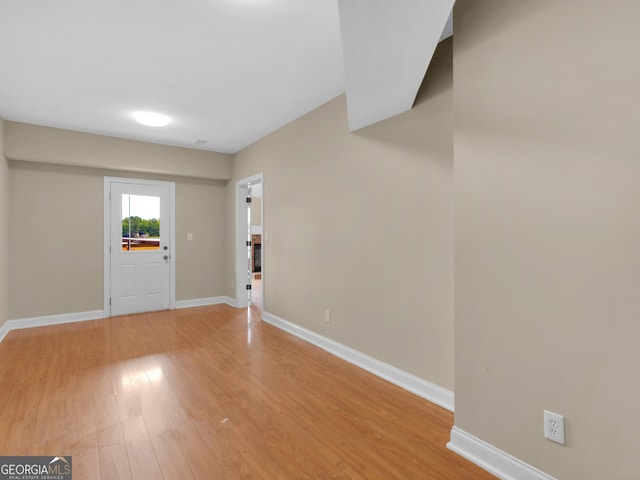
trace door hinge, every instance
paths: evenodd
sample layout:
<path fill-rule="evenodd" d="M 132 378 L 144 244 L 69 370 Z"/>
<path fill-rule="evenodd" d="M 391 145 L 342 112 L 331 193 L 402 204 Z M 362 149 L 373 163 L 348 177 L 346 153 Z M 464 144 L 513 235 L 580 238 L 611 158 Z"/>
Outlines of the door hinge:
<path fill-rule="evenodd" d="M 111 307 L 112 303 L 112 299 L 110 296 L 109 300 L 109 304 Z"/>
<path fill-rule="evenodd" d="M 109 253 L 111 253 L 112 249 L 111 251 L 112 248 L 110 244 L 109 249 Z"/>
<path fill-rule="evenodd" d="M 246 246 L 249 247 L 251 246 L 252 242 L 250 241 L 246 241 Z"/>
<path fill-rule="evenodd" d="M 246 286 L 246 290 L 251 290 L 252 288 L 251 284 L 247 284 Z"/>
<path fill-rule="evenodd" d="M 252 199 L 251 197 L 247 197 L 246 199 L 246 203 L 248 204 L 252 203 Z"/>

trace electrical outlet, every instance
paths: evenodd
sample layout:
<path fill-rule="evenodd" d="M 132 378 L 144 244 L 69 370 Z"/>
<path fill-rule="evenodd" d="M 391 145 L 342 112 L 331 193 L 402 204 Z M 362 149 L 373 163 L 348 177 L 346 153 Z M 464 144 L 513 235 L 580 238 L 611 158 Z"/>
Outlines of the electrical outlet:
<path fill-rule="evenodd" d="M 324 320 L 325 322 L 330 323 L 331 321 L 331 313 L 330 309 L 325 309 L 324 316 Z"/>
<path fill-rule="evenodd" d="M 544 434 L 546 438 L 561 445 L 565 445 L 565 427 L 564 416 L 545 410 L 544 411 Z"/>

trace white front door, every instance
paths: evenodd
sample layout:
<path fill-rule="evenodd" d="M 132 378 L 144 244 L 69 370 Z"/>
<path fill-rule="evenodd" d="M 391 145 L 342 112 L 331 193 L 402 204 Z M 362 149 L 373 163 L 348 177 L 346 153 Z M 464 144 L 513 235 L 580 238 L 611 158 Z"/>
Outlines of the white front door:
<path fill-rule="evenodd" d="M 111 178 L 108 182 L 110 196 L 109 207 L 109 307 L 111 316 L 167 309 L 172 308 L 172 272 L 174 263 L 172 256 L 172 216 L 173 184 L 168 182 L 120 181 Z"/>

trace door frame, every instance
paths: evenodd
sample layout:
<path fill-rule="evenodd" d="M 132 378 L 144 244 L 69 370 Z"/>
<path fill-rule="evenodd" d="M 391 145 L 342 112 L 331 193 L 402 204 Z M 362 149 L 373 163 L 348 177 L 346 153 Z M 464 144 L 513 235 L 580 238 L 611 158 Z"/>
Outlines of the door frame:
<path fill-rule="evenodd" d="M 264 205 L 265 193 L 263 172 L 255 175 L 236 181 L 236 202 L 235 243 L 235 276 L 236 308 L 247 308 L 248 304 L 246 287 L 248 267 L 247 264 L 247 247 L 245 243 L 248 223 L 248 218 L 246 204 L 246 199 L 248 191 L 248 185 L 253 184 L 262 183 L 262 189 L 261 216 L 262 222 L 262 247 L 261 251 L 262 259 L 261 271 L 262 275 L 261 287 L 262 299 L 262 312 L 265 308 L 265 264 L 266 236 L 264 212 Z"/>
<path fill-rule="evenodd" d="M 104 304 L 103 317 L 107 318 L 111 316 L 111 308 L 110 304 L 111 290 L 111 254 L 110 250 L 111 234 L 111 203 L 110 199 L 111 183 L 123 183 L 153 186 L 165 186 L 169 187 L 170 208 L 169 209 L 171 227 L 169 237 L 170 246 L 169 251 L 170 280 L 169 295 L 169 309 L 175 309 L 175 240 L 176 236 L 175 219 L 175 182 L 165 181 L 105 176 L 104 179 L 104 212 L 103 216 L 104 222 L 104 244 L 103 248 L 104 270 Z"/>

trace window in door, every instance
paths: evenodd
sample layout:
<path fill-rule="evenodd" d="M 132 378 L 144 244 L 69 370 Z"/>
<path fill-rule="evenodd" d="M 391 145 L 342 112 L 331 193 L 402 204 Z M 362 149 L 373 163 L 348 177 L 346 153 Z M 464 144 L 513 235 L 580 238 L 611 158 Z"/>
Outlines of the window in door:
<path fill-rule="evenodd" d="M 122 236 L 121 247 L 123 251 L 149 251 L 160 250 L 160 197 L 144 195 L 122 194 Z"/>

